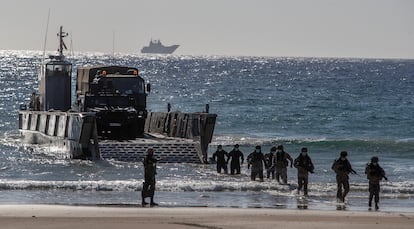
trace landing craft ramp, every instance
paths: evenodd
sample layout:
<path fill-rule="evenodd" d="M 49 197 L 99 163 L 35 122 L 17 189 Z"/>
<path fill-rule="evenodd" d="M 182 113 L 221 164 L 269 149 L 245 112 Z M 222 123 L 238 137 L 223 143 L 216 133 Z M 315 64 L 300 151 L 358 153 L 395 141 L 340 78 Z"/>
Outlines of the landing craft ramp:
<path fill-rule="evenodd" d="M 211 142 L 215 124 L 216 114 L 202 113 L 160 112 L 149 112 L 145 125 L 145 134 L 143 138 L 138 138 L 131 140 L 120 141 L 108 140 L 103 140 L 99 142 L 99 148 L 102 159 L 112 159 L 122 161 L 132 161 L 130 162 L 142 161 L 148 148 L 153 148 L 156 156 L 161 163 L 207 163 L 207 154 L 208 144 Z"/>
<path fill-rule="evenodd" d="M 199 146 L 198 142 L 189 139 L 169 138 L 157 134 L 151 135 L 146 134 L 143 138 L 138 138 L 133 140 L 119 141 L 114 142 L 109 140 L 100 141 L 99 146 L 101 157 L 106 160 L 111 159 L 120 161 L 133 162 L 143 161 L 147 148 L 154 148 L 155 156 L 159 161 L 161 163 L 201 163 Z"/>

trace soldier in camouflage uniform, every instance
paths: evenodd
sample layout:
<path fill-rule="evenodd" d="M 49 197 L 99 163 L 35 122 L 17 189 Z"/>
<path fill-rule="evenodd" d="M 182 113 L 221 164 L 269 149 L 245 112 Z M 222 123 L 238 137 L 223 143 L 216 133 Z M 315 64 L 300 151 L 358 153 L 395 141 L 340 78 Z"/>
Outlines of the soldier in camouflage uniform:
<path fill-rule="evenodd" d="M 288 153 L 284 151 L 283 145 L 278 145 L 276 149 L 276 153 L 274 157 L 273 158 L 273 163 L 275 168 L 276 174 L 276 178 L 279 183 L 281 183 L 280 178 L 281 178 L 283 184 L 287 184 L 287 168 L 289 164 L 289 160 L 291 169 L 293 164 L 293 160 L 291 157 Z"/>
<path fill-rule="evenodd" d="M 255 151 L 254 151 L 248 155 L 247 159 L 248 165 L 248 170 L 251 166 L 251 179 L 253 182 L 258 174 L 259 177 L 261 182 L 263 182 L 263 166 L 265 162 L 264 156 L 262 152 L 261 151 L 261 146 L 256 146 Z"/>
<path fill-rule="evenodd" d="M 222 145 L 218 145 L 217 148 L 216 152 L 214 152 L 212 156 L 213 160 L 215 160 L 217 164 L 217 173 L 221 173 L 222 168 L 225 174 L 229 173 L 228 172 L 228 169 L 227 164 L 229 157 L 228 153 L 224 150 L 223 149 Z"/>
<path fill-rule="evenodd" d="M 308 155 L 308 149 L 304 147 L 304 148 L 301 149 L 301 153 L 294 161 L 294 165 L 296 169 L 297 167 L 298 173 L 298 187 L 297 191 L 299 195 L 303 186 L 304 191 L 304 195 L 307 196 L 308 194 L 308 180 L 309 172 L 314 174 L 314 166 L 311 159 Z"/>
<path fill-rule="evenodd" d="M 145 202 L 145 198 L 150 197 L 150 205 L 153 206 L 159 205 L 158 204 L 154 202 L 155 182 L 156 168 L 156 164 L 157 160 L 153 157 L 153 149 L 149 148 L 143 162 L 144 166 L 144 174 L 145 180 L 143 184 L 142 193 L 142 206 L 146 205 L 149 203 Z"/>
<path fill-rule="evenodd" d="M 351 164 L 350 163 L 347 159 L 347 155 L 348 155 L 347 151 L 342 151 L 340 154 L 340 158 L 336 159 L 333 164 L 332 167 L 336 174 L 337 188 L 337 198 L 342 204 L 345 200 L 345 198 L 349 191 L 349 173 L 351 173 L 356 174 L 356 173 L 352 168 Z"/>
<path fill-rule="evenodd" d="M 239 165 L 243 164 L 244 160 L 244 156 L 242 152 L 239 150 L 239 146 L 240 145 L 236 144 L 233 150 L 229 152 L 227 162 L 228 163 L 230 159 L 230 171 L 231 175 L 238 174 L 240 174 L 241 170 L 241 166 Z"/>
<path fill-rule="evenodd" d="M 371 158 L 371 163 L 370 163 L 366 165 L 365 173 L 367 176 L 368 181 L 369 179 L 369 194 L 370 192 L 369 199 L 369 206 L 371 209 L 372 205 L 372 200 L 374 196 L 375 198 L 375 209 L 378 210 L 379 208 L 378 204 L 379 202 L 380 182 L 383 178 L 386 180 L 388 180 L 383 169 L 382 168 L 378 163 L 379 159 L 375 156 Z"/>
<path fill-rule="evenodd" d="M 264 155 L 265 159 L 265 166 L 268 180 L 269 179 L 275 179 L 275 167 L 273 163 L 273 158 L 275 155 L 276 151 L 276 147 L 272 147 L 270 152 Z"/>

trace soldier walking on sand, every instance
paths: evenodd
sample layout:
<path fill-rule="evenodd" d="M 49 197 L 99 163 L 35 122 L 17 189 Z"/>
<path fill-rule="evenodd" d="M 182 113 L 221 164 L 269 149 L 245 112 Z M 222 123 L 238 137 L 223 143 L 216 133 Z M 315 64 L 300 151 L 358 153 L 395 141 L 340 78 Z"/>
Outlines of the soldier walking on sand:
<path fill-rule="evenodd" d="M 375 210 L 379 209 L 378 203 L 379 205 L 380 180 L 381 181 L 383 177 L 386 180 L 388 180 L 383 169 L 378 163 L 379 159 L 375 156 L 371 158 L 371 163 L 370 163 L 366 165 L 365 173 L 367 176 L 368 181 L 369 179 L 369 194 L 370 192 L 369 198 L 369 202 L 368 204 L 370 209 L 372 206 L 372 201 L 373 197 L 375 197 L 374 202 L 375 200 Z"/>
<path fill-rule="evenodd" d="M 143 162 L 144 166 L 144 176 L 145 180 L 144 181 L 141 196 L 142 194 L 142 206 L 144 206 L 148 204 L 149 203 L 145 202 L 145 198 L 150 197 L 150 205 L 153 206 L 159 205 L 158 204 L 154 202 L 155 183 L 156 167 L 157 160 L 152 156 L 154 152 L 152 148 L 149 148 Z"/>
<path fill-rule="evenodd" d="M 350 188 L 349 185 L 349 173 L 357 174 L 352 168 L 351 164 L 350 163 L 347 158 L 348 153 L 346 152 L 348 151 L 342 151 L 339 158 L 335 160 L 331 168 L 335 171 L 336 175 L 337 187 L 337 198 L 340 202 L 344 203 L 346 195 L 348 194 Z"/>

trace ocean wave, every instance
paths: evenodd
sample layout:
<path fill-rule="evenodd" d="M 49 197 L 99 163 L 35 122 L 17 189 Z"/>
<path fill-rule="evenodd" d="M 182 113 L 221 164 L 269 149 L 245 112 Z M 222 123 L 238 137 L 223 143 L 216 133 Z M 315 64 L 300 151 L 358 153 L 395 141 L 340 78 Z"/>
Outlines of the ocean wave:
<path fill-rule="evenodd" d="M 413 143 L 414 142 L 414 138 L 402 138 L 404 139 L 400 139 L 396 140 L 397 143 L 401 142 L 402 143 L 411 143 L 409 142 Z"/>
<path fill-rule="evenodd" d="M 296 136 L 276 137 L 249 136 L 235 135 L 222 135 L 216 134 L 213 138 L 212 144 L 210 145 L 214 146 L 218 145 L 229 146 L 236 144 L 247 146 L 262 145 L 267 146 L 271 146 L 279 144 L 298 144 L 296 145 L 304 144 L 321 145 L 319 146 L 328 145 L 335 145 L 339 146 L 344 145 L 344 146 L 351 145 L 361 146 L 366 145 L 387 145 L 410 144 L 414 144 L 414 138 L 392 139 L 388 139 L 360 138 L 356 139 L 352 138 L 339 138 L 317 137 Z"/>
<path fill-rule="evenodd" d="M 83 191 L 131 191 L 135 190 L 140 186 L 141 182 L 136 180 L 128 181 L 109 181 L 105 180 L 95 181 L 47 181 L 25 180 L 0 180 L 0 190 L 60 190 Z"/>
<path fill-rule="evenodd" d="M 284 185 L 274 182 L 259 182 L 249 181 L 245 182 L 227 181 L 182 181 L 160 180 L 156 186 L 158 191 L 175 192 L 268 192 L 269 194 L 281 196 L 295 196 L 297 185 L 295 184 Z M 108 180 L 86 181 L 47 181 L 25 180 L 5 180 L 0 180 L 0 190 L 57 190 L 80 191 L 141 191 L 143 181 L 134 179 L 130 180 Z M 387 182 L 381 185 L 381 192 L 385 195 L 391 197 L 414 197 L 414 182 Z M 336 194 L 336 183 L 310 183 L 309 189 L 312 196 L 329 197 L 334 197 Z M 351 183 L 351 193 L 368 193 L 368 185 L 365 183 Z"/>

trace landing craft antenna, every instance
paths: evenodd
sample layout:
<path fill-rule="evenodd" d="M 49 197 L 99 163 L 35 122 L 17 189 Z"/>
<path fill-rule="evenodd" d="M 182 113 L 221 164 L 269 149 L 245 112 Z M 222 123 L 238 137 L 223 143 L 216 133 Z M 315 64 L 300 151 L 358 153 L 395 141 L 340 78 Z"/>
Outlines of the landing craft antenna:
<path fill-rule="evenodd" d="M 73 45 L 72 38 L 73 34 L 74 33 L 70 32 L 70 56 L 72 57 L 74 55 L 73 52 Z"/>
<path fill-rule="evenodd" d="M 112 56 L 114 60 L 115 58 L 115 32 L 113 29 L 113 35 L 112 39 L 113 37 L 112 46 Z"/>
<path fill-rule="evenodd" d="M 50 12 L 50 7 L 48 11 L 47 22 L 45 34 L 44 45 L 43 53 L 42 62 L 43 64 L 45 59 L 46 46 L 47 40 L 48 28 L 49 24 Z"/>

